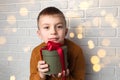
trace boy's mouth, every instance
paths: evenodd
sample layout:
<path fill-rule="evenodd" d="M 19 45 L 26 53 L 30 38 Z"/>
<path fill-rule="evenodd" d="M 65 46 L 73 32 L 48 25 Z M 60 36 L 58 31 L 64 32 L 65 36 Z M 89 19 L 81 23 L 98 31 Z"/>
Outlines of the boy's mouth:
<path fill-rule="evenodd" d="M 59 39 L 57 38 L 49 38 L 49 41 L 54 41 L 52 42 L 56 41 L 55 42 Z"/>

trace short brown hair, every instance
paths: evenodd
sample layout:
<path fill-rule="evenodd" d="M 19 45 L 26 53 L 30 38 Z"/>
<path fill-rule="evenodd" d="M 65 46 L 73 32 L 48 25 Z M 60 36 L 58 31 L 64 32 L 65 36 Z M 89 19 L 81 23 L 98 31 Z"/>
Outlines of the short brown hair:
<path fill-rule="evenodd" d="M 41 15 L 56 15 L 56 14 L 61 16 L 64 20 L 65 22 L 65 26 L 66 24 L 66 20 L 64 15 L 63 12 L 58 9 L 59 8 L 53 7 L 48 7 L 44 9 L 39 13 L 39 14 L 37 18 L 37 24 L 38 26 L 39 19 Z M 38 28 L 39 30 L 39 25 Z"/>

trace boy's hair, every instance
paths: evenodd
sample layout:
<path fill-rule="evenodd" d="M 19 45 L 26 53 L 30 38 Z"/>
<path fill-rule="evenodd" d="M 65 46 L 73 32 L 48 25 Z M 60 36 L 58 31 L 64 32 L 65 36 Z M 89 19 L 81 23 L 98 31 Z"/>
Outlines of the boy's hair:
<path fill-rule="evenodd" d="M 37 18 L 37 22 L 38 28 L 39 30 L 39 24 L 38 26 L 39 20 L 41 15 L 60 15 L 64 20 L 66 26 L 66 20 L 64 15 L 63 12 L 58 9 L 59 8 L 53 7 L 48 7 L 44 9 L 39 13 L 39 14 Z"/>

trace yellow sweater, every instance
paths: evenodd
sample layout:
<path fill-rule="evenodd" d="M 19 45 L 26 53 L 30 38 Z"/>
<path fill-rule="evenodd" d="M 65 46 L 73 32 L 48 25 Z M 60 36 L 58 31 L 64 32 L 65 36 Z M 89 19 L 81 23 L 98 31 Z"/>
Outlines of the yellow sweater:
<path fill-rule="evenodd" d="M 81 48 L 77 45 L 71 41 L 67 39 L 66 38 L 64 44 L 67 46 L 68 50 L 67 57 L 68 55 L 67 59 L 68 57 L 68 68 L 70 71 L 69 77 L 68 75 L 66 78 L 66 80 L 85 80 L 85 61 Z M 41 48 L 47 44 L 43 43 L 37 46 L 37 47 L 33 49 L 31 56 L 30 65 L 30 80 L 44 80 L 46 79 L 41 79 L 38 72 L 37 67 L 38 61 L 41 60 L 40 52 L 40 48 Z M 61 78 L 51 77 L 53 76 L 47 76 L 47 79 L 45 80 L 61 80 Z"/>

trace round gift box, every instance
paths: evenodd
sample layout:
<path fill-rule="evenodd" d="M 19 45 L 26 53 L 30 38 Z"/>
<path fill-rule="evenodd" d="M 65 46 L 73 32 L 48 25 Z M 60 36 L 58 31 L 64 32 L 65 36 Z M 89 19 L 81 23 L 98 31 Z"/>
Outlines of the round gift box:
<path fill-rule="evenodd" d="M 47 51 L 49 50 L 42 50 L 42 52 L 43 60 L 46 61 L 46 62 L 49 66 L 49 71 L 45 74 L 49 74 L 47 75 L 52 74 L 57 74 L 61 72 L 62 72 L 62 65 L 60 61 L 60 58 L 58 54 L 57 50 Z M 62 46 L 62 49 L 64 54 L 65 62 L 65 66 L 66 64 L 65 68 L 67 68 L 67 63 L 68 65 L 67 60 L 67 46 Z"/>

